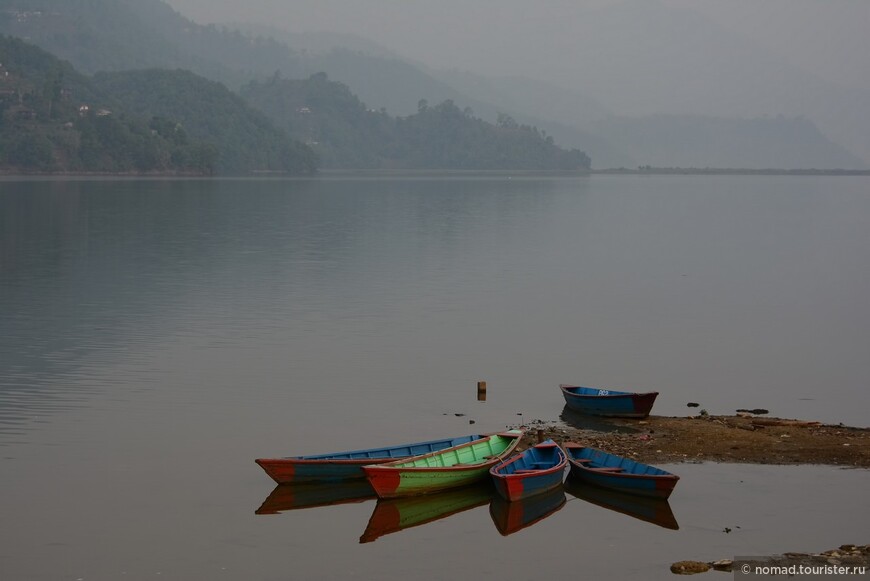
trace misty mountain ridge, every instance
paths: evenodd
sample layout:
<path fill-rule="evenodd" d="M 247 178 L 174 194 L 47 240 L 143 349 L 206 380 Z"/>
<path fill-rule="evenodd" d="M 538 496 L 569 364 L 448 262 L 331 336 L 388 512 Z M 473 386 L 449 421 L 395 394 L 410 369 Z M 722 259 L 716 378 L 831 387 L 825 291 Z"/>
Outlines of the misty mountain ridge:
<path fill-rule="evenodd" d="M 607 136 L 611 143 L 639 160 L 639 164 L 657 167 L 771 169 L 790 169 L 795 159 L 808 160 L 803 168 L 850 169 L 863 169 L 865 164 L 842 147 L 828 140 L 812 122 L 802 117 L 788 118 L 782 115 L 749 119 L 686 115 L 653 115 L 642 117 L 610 117 L 594 123 L 593 130 Z"/>
<path fill-rule="evenodd" d="M 303 79 L 322 71 L 346 85 L 371 109 L 385 108 L 394 115 L 412 114 L 421 98 L 435 104 L 449 99 L 461 109 L 471 108 L 476 116 L 493 122 L 499 113 L 507 113 L 520 122 L 538 127 L 566 147 L 578 148 L 591 153 L 596 168 L 640 165 L 662 158 L 667 166 L 685 165 L 696 157 L 712 160 L 709 165 L 734 167 L 736 162 L 752 158 L 754 167 L 780 167 L 861 168 L 867 165 L 846 151 L 833 145 L 820 131 L 793 131 L 789 134 L 808 141 L 803 148 L 770 140 L 779 134 L 784 138 L 789 132 L 773 131 L 762 148 L 751 140 L 710 136 L 710 127 L 725 128 L 724 116 L 658 116 L 654 123 L 641 117 L 620 117 L 619 100 L 610 99 L 614 91 L 630 89 L 617 83 L 602 99 L 586 97 L 602 88 L 593 75 L 585 79 L 582 92 L 517 77 L 495 78 L 455 71 L 433 71 L 394 56 L 392 50 L 379 48 L 377 43 L 341 35 L 301 35 L 302 49 L 287 44 L 294 36 L 253 36 L 231 28 L 194 24 L 159 0 L 0 0 L 0 32 L 23 36 L 72 62 L 87 72 L 149 67 L 185 68 L 235 88 L 280 71 L 286 77 Z M 693 133 L 685 128 L 690 123 L 700 124 L 695 133 L 709 135 L 707 140 L 695 138 L 690 149 L 673 142 L 672 135 Z M 44 11 L 40 17 L 15 18 L 21 10 L 33 14 L 37 8 Z M 734 119 L 735 126 L 743 127 L 751 118 Z M 354 49 L 334 48 L 345 41 Z M 658 138 L 649 136 L 650 132 L 662 132 Z M 606 62 L 619 63 L 609 54 Z M 673 71 L 670 63 L 660 70 Z"/>
<path fill-rule="evenodd" d="M 70 64 L 19 38 L 0 36 L 0 173 L 76 173 L 87 172 L 135 174 L 236 175 L 259 173 L 311 174 L 318 168 L 318 153 L 326 167 L 342 168 L 589 171 L 590 159 L 577 149 L 566 151 L 535 128 L 518 124 L 508 116 L 502 116 L 497 126 L 474 117 L 448 100 L 431 107 L 421 100 L 416 114 L 394 118 L 381 111 L 370 110 L 344 85 L 329 80 L 324 72 L 303 80 L 284 80 L 275 74 L 268 83 L 248 83 L 241 96 L 220 83 L 181 69 L 147 69 L 96 73 L 91 79 L 79 73 Z"/>
<path fill-rule="evenodd" d="M 587 171 L 590 167 L 589 157 L 577 149 L 567 151 L 555 145 L 554 140 L 534 127 L 519 124 L 509 116 L 502 114 L 494 125 L 474 116 L 470 109 L 462 110 L 450 99 L 431 106 L 426 100 L 419 101 L 416 113 L 402 117 L 390 117 L 385 110 L 370 110 L 346 85 L 329 80 L 325 73 L 318 73 L 305 80 L 285 79 L 276 74 L 266 82 L 251 82 L 240 91 L 245 100 L 265 113 L 291 136 L 310 145 L 320 155 L 324 167 L 340 169 L 377 169 L 542 170 Z"/>
<path fill-rule="evenodd" d="M 328 71 L 331 77 L 350 85 L 367 103 L 380 103 L 396 114 L 409 113 L 416 105 L 415 95 L 420 92 L 468 106 L 483 118 L 494 119 L 499 112 L 505 112 L 547 131 L 562 144 L 592 152 L 595 167 L 632 167 L 641 163 L 662 163 L 667 166 L 695 167 L 702 160 L 720 167 L 773 168 L 808 167 L 865 169 L 868 164 L 842 146 L 832 142 L 807 116 L 796 113 L 772 115 L 778 122 L 770 123 L 771 115 L 762 115 L 658 114 L 636 116 L 620 115 L 600 100 L 553 83 L 517 76 L 503 77 L 487 76 L 457 69 L 439 70 L 399 58 L 395 52 L 372 41 L 361 41 L 359 36 L 324 34 L 319 42 L 312 41 L 319 33 L 307 33 L 308 46 L 318 46 L 322 52 L 306 54 L 310 68 Z M 292 44 L 295 34 L 274 27 L 264 28 L 251 27 L 277 39 Z M 631 13 L 631 1 L 612 8 L 612 14 L 621 18 Z M 690 13 L 691 22 L 705 35 L 705 19 Z M 672 137 L 680 133 L 691 139 L 691 148 L 678 143 Z M 650 11 L 648 7 L 635 13 L 633 19 Z M 354 48 L 340 46 L 347 38 Z M 658 140 L 649 133 L 661 131 Z M 788 67 L 791 78 L 799 77 Z M 714 133 L 717 129 L 724 132 L 720 137 Z M 588 83 L 588 89 L 593 90 L 595 83 Z M 758 124 L 754 131 L 748 126 Z M 777 144 L 778 137 L 786 141 Z M 794 123 L 787 131 L 784 126 Z"/>
<path fill-rule="evenodd" d="M 595 99 L 551 83 L 519 77 L 490 77 L 460 70 L 438 71 L 397 59 L 372 56 L 360 50 L 338 48 L 341 36 L 325 35 L 330 40 L 319 43 L 325 52 L 306 55 L 310 68 L 330 71 L 330 76 L 348 85 L 368 103 L 381 103 L 391 112 L 406 114 L 416 107 L 415 95 L 421 92 L 466 106 L 485 119 L 495 119 L 499 112 L 506 112 L 553 135 L 559 143 L 593 152 L 594 167 L 633 167 L 643 164 L 688 167 L 733 167 L 755 169 L 805 167 L 863 169 L 868 165 L 840 145 L 832 143 L 808 118 L 779 116 L 737 117 L 661 114 L 645 116 L 620 116 Z M 389 54 L 389 50 L 374 46 L 380 54 Z M 681 144 L 677 136 L 684 136 L 688 141 Z"/>
<path fill-rule="evenodd" d="M 246 158 L 225 154 L 240 140 L 237 132 L 220 141 L 214 134 L 190 135 L 179 119 L 186 111 L 178 110 L 180 117 L 167 118 L 159 114 L 138 114 L 125 107 L 118 95 L 108 93 L 93 79 L 80 74 L 68 63 L 20 39 L 0 35 L 0 173 L 93 173 L 210 175 L 217 171 L 237 170 L 242 171 L 265 168 L 306 173 L 313 171 L 313 152 L 302 146 L 293 144 L 279 132 L 263 124 L 245 127 L 251 143 Z M 222 128 L 244 126 L 245 113 L 257 115 L 236 101 L 233 107 L 224 111 L 220 121 Z M 211 85 L 199 86 L 190 96 L 198 100 L 208 97 L 213 105 L 220 100 L 221 93 L 230 93 L 223 85 L 202 79 Z M 292 153 L 280 163 L 270 166 L 267 157 L 269 144 Z M 153 89 L 139 87 L 139 95 Z"/>

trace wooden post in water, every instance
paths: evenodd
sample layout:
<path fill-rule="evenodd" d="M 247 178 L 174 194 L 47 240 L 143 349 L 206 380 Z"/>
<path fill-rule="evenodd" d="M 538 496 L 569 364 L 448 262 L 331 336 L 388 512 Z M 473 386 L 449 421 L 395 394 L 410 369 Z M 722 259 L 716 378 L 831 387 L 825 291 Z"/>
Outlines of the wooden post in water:
<path fill-rule="evenodd" d="M 486 381 L 477 381 L 477 401 L 486 401 Z"/>

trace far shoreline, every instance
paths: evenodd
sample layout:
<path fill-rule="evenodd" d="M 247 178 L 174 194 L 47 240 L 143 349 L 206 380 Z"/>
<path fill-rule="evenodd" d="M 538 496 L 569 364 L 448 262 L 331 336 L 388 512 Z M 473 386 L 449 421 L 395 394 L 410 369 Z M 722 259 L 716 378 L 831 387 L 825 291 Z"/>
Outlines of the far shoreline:
<path fill-rule="evenodd" d="M 118 179 L 187 179 L 210 180 L 235 179 L 306 179 L 329 178 L 373 178 L 396 177 L 421 178 L 456 177 L 527 177 L 531 178 L 548 177 L 576 177 L 622 175 L 645 176 L 748 176 L 865 177 L 870 176 L 870 170 L 824 169 L 758 169 L 736 168 L 670 168 L 643 167 L 635 169 L 617 168 L 575 170 L 493 169 L 356 169 L 322 168 L 313 173 L 295 173 L 279 171 L 254 171 L 243 174 L 217 174 L 190 172 L 109 172 L 63 171 L 20 172 L 0 169 L 0 179 L 25 179 L 58 178 L 82 179 L 95 178 Z"/>
<path fill-rule="evenodd" d="M 636 169 L 616 168 L 591 170 L 591 174 L 608 175 L 740 175 L 763 176 L 870 176 L 870 170 L 826 169 L 807 168 L 803 169 L 779 169 L 775 168 L 763 169 L 739 168 L 694 168 L 642 166 Z"/>

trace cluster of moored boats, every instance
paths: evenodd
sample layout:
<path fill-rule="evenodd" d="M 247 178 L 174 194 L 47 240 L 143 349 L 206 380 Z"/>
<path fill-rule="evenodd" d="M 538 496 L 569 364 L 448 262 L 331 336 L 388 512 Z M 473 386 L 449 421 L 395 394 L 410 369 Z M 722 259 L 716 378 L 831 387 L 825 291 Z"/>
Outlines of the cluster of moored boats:
<path fill-rule="evenodd" d="M 569 475 L 587 483 L 635 495 L 664 499 L 669 497 L 680 477 L 661 469 L 576 443 L 559 444 L 549 439 L 517 453 L 518 446 L 526 433 L 521 428 L 501 432 L 471 435 L 378 448 L 317 455 L 257 459 L 256 463 L 278 484 L 340 482 L 366 478 L 378 497 L 384 499 L 430 494 L 466 486 L 490 478 L 500 496 L 509 501 L 518 501 L 562 487 L 566 468 L 570 468 Z M 641 418 L 648 415 L 657 393 L 641 394 L 562 385 L 561 389 L 569 408 L 594 415 Z"/>

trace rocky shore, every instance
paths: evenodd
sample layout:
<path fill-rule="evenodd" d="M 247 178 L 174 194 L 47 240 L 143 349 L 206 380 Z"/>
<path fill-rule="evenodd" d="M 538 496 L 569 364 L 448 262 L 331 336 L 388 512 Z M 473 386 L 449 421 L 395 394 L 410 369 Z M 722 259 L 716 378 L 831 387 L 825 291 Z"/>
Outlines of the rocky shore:
<path fill-rule="evenodd" d="M 746 413 L 732 416 L 699 415 L 688 417 L 651 416 L 644 420 L 596 418 L 591 426 L 584 419 L 551 421 L 534 420 L 525 425 L 533 437 L 525 439 L 525 446 L 534 444 L 537 440 L 551 438 L 559 443 L 572 441 L 644 462 L 657 464 L 702 461 L 770 464 L 821 464 L 848 467 L 870 468 L 870 428 L 859 428 L 808 421 L 765 417 Z"/>
<path fill-rule="evenodd" d="M 682 575 L 690 575 L 713 570 L 729 572 L 740 571 L 747 575 L 757 567 L 775 567 L 781 570 L 791 568 L 803 567 L 812 574 L 829 575 L 850 574 L 863 578 L 870 570 L 870 545 L 860 546 L 848 543 L 837 548 L 817 553 L 788 553 L 761 558 L 741 560 L 724 559 L 712 562 L 692 561 L 680 561 L 672 564 L 670 568 L 672 573 Z M 864 573 L 855 573 L 857 567 L 864 567 Z M 795 575 L 785 575 L 791 577 Z"/>

